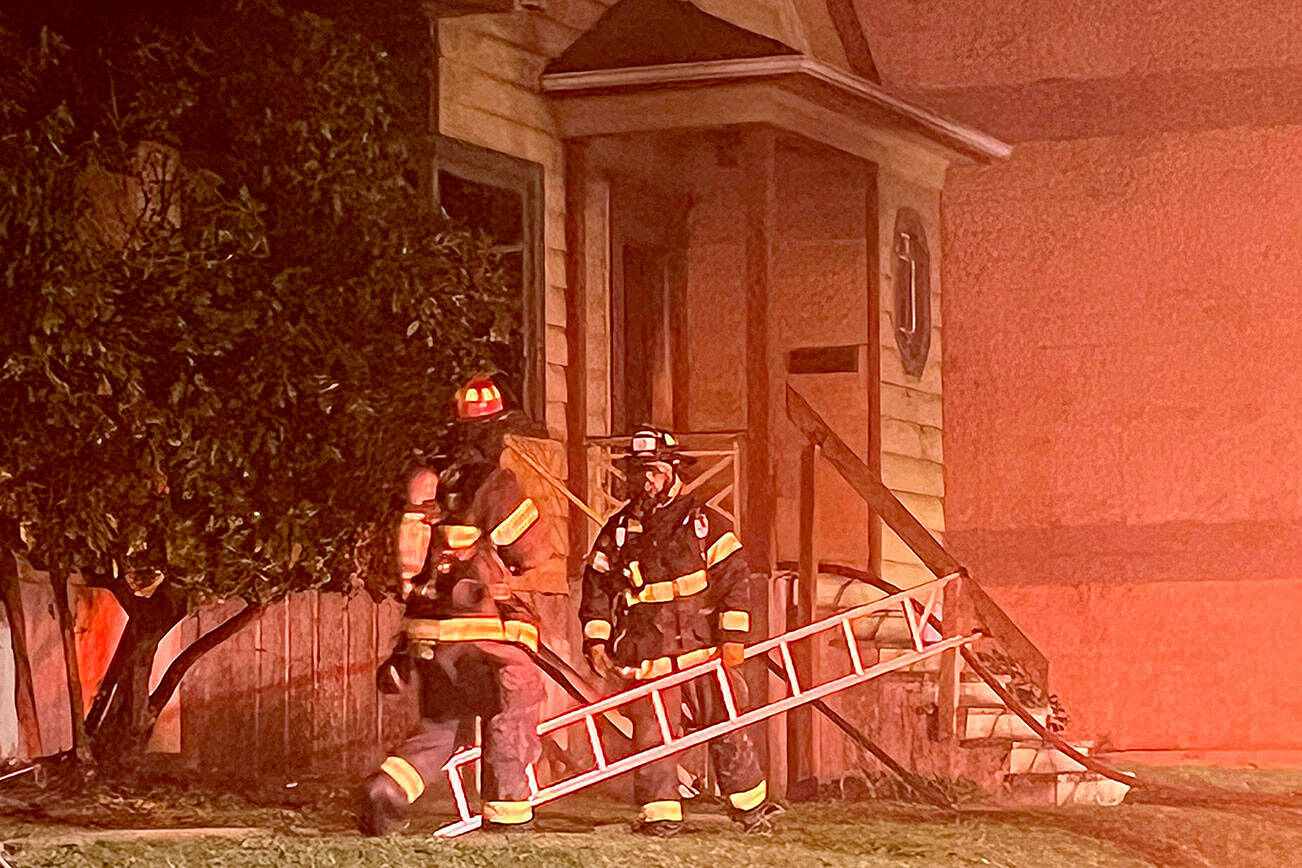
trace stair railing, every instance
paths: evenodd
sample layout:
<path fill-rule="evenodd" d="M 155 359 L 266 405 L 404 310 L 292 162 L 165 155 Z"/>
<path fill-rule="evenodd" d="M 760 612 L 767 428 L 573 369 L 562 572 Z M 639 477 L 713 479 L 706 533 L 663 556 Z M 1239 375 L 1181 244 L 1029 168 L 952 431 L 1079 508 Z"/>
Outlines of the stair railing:
<path fill-rule="evenodd" d="M 813 616 L 816 608 L 818 563 L 814 546 L 815 465 L 819 458 L 825 459 L 868 506 L 913 552 L 937 578 L 947 578 L 941 610 L 942 636 L 948 638 L 979 632 L 1009 657 L 1033 683 L 1047 693 L 1049 661 L 968 573 L 964 567 L 901 502 L 874 471 L 845 442 L 790 383 L 786 389 L 786 413 L 808 442 L 802 457 L 800 500 L 799 615 L 806 619 Z M 939 727 L 941 738 L 957 738 L 961 658 L 956 650 L 942 656 L 939 684 Z M 817 658 L 803 661 L 804 667 L 817 669 Z"/>

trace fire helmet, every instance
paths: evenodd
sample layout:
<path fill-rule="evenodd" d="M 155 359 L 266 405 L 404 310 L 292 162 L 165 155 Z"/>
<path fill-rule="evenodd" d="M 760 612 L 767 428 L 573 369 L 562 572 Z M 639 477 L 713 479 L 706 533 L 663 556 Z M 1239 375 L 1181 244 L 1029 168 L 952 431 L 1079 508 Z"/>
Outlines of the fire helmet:
<path fill-rule="evenodd" d="M 490 376 L 483 374 L 476 374 L 455 394 L 456 418 L 461 422 L 491 419 L 500 416 L 504 411 L 502 392 Z"/>
<path fill-rule="evenodd" d="M 669 432 L 652 428 L 643 428 L 635 432 L 629 440 L 628 460 L 633 463 L 663 462 L 673 465 L 682 464 L 684 457 L 681 453 L 681 444 L 677 437 Z"/>

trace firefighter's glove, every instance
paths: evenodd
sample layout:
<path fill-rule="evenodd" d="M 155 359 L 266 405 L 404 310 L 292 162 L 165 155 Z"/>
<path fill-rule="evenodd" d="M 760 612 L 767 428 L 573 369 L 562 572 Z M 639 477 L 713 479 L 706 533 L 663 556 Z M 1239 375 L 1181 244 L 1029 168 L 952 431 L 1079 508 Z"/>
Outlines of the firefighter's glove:
<path fill-rule="evenodd" d="M 744 644 L 736 642 L 724 642 L 721 647 L 721 657 L 724 668 L 733 669 L 740 667 L 744 661 Z"/>
<path fill-rule="evenodd" d="M 381 694 L 394 695 L 401 693 L 410 680 L 411 674 L 411 658 L 405 653 L 396 652 L 388 657 L 377 669 L 377 688 Z"/>
<path fill-rule="evenodd" d="M 592 670 L 603 678 L 610 678 L 616 669 L 603 642 L 591 643 L 586 650 L 587 659 Z"/>

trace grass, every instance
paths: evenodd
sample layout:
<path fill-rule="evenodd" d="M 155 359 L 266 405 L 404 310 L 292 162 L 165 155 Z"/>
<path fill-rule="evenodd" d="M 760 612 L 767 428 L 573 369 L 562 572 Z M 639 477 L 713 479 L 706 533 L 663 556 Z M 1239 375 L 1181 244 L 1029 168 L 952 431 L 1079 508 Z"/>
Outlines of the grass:
<path fill-rule="evenodd" d="M 507 837 L 483 834 L 441 842 L 418 830 L 384 839 L 364 839 L 352 832 L 346 792 L 339 789 L 258 797 L 162 788 L 133 792 L 90 786 L 65 791 L 47 790 L 38 802 L 6 792 L 0 802 L 0 840 L 7 842 L 2 856 L 14 868 L 42 866 L 223 866 L 359 866 L 435 865 L 462 868 L 528 866 L 532 868 L 747 868 L 985 866 L 1000 868 L 1209 868 L 1270 868 L 1302 864 L 1302 797 L 1261 804 L 1129 801 L 1120 807 L 1017 810 L 977 807 L 953 815 L 923 807 L 887 802 L 810 802 L 791 808 L 772 837 L 743 836 L 715 808 L 690 812 L 687 832 L 672 840 L 647 839 L 627 831 L 631 808 L 608 799 L 578 796 L 542 809 L 539 832 Z M 1175 770 L 1172 782 L 1215 783 L 1237 791 L 1295 793 L 1287 775 Z M 257 829 L 228 836 L 167 840 L 95 841 L 100 829 L 191 828 L 199 826 L 242 826 Z M 437 819 L 427 813 L 417 819 L 420 830 L 433 828 Z"/>
<path fill-rule="evenodd" d="M 484 834 L 446 843 L 413 833 L 375 841 L 338 833 L 313 836 L 278 833 L 233 840 L 216 839 L 162 842 L 96 842 L 77 845 L 40 843 L 50 830 L 32 830 L 26 845 L 9 845 L 12 866 L 189 866 L 379 866 L 425 864 L 464 868 L 572 868 L 697 868 L 839 866 L 1006 866 L 1078 865 L 1105 868 L 1138 868 L 1152 864 L 1127 853 L 1118 845 L 1063 829 L 1022 826 L 978 819 L 949 820 L 879 815 L 880 807 L 805 804 L 786 814 L 781 830 L 767 838 L 741 835 L 721 816 L 709 815 L 693 819 L 688 832 L 672 840 L 655 840 L 632 834 L 623 824 L 604 824 L 583 832 L 543 832 L 502 838 Z"/>

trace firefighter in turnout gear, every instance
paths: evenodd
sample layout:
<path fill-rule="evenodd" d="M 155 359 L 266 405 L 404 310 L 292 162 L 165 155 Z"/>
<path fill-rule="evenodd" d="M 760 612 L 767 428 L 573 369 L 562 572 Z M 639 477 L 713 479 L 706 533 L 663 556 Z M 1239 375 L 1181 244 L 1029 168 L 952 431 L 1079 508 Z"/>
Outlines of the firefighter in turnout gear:
<path fill-rule="evenodd" d="M 526 769 L 540 757 L 540 745 L 536 730 L 544 697 L 540 675 L 529 654 L 538 648 L 537 622 L 512 593 L 511 578 L 548 559 L 552 548 L 538 521 L 538 510 L 513 473 L 498 466 L 505 418 L 500 391 L 490 378 L 475 377 L 456 394 L 461 443 L 454 460 L 437 471 L 436 487 L 425 470 L 414 478 L 412 490 L 426 499 L 408 505 L 409 515 L 419 514 L 432 527 L 424 565 L 404 585 L 403 633 L 397 649 L 376 674 L 381 691 L 396 694 L 407 680 L 416 679 L 420 688 L 420 719 L 410 736 L 389 755 L 368 781 L 360 825 L 365 834 L 384 834 L 402 827 L 411 806 L 431 782 L 442 777 L 442 766 L 473 729 L 474 717 L 482 719 L 484 828 L 520 829 L 533 820 Z"/>
<path fill-rule="evenodd" d="M 726 518 L 684 494 L 678 470 L 683 461 L 677 439 L 670 433 L 646 428 L 633 435 L 628 462 L 631 501 L 601 529 L 584 567 L 580 611 L 586 656 L 595 671 L 637 683 L 722 656 L 739 706 L 746 703 L 746 684 L 734 669 L 741 664 L 745 638 L 751 627 L 747 565 L 737 537 Z M 765 827 L 775 806 L 766 802 L 766 784 L 753 744 L 744 730 L 711 741 L 710 756 L 732 816 L 748 829 Z M 637 769 L 633 789 L 642 809 L 635 830 L 664 837 L 678 832 L 683 818 L 674 757 Z M 676 736 L 686 727 L 701 728 L 727 718 L 717 682 L 701 680 L 664 692 L 664 707 Z M 651 701 L 641 700 L 624 709 L 633 723 L 634 748 L 641 750 L 662 743 L 659 725 Z"/>

